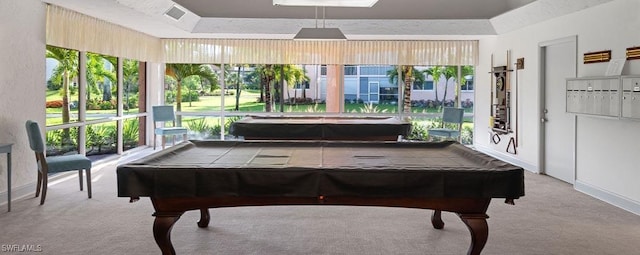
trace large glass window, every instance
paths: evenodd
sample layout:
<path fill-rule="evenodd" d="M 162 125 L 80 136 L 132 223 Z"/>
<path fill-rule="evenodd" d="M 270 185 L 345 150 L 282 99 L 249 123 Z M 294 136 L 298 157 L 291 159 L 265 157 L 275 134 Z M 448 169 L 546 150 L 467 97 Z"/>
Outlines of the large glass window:
<path fill-rule="evenodd" d="M 78 104 L 79 100 L 78 85 L 79 59 L 79 51 L 50 46 L 47 46 L 46 57 L 46 117 L 46 125 L 56 125 L 69 123 L 78 121 Z"/>
<path fill-rule="evenodd" d="M 117 57 L 87 52 L 81 52 L 51 46 L 47 46 L 46 61 L 47 98 L 46 139 L 48 155 L 58 155 L 72 153 L 84 153 L 99 159 L 104 155 L 118 153 L 122 150 L 127 150 L 145 144 L 145 122 L 146 102 L 145 63 L 134 60 L 122 59 L 122 77 L 117 76 L 119 59 Z M 123 89 L 123 98 L 119 98 L 118 88 L 119 80 L 121 80 Z M 85 70 L 87 78 L 81 80 L 78 74 L 81 70 Z M 112 117 L 123 116 L 127 118 L 113 121 Z M 119 134 L 123 139 L 123 144 L 117 144 Z M 119 105 L 124 112 L 119 113 Z M 80 93 L 84 89 L 85 93 Z M 79 108 L 84 105 L 84 109 Z"/>
<path fill-rule="evenodd" d="M 190 129 L 190 138 L 219 139 L 227 135 L 230 124 L 243 116 L 255 113 L 282 112 L 287 113 L 322 113 L 326 111 L 327 84 L 329 79 L 326 65 L 277 65 L 249 64 L 233 65 L 211 64 L 168 64 L 165 82 L 165 99 L 167 103 L 174 104 L 179 112 L 181 125 L 186 126 Z M 404 108 L 397 104 L 404 102 L 400 98 L 404 93 L 399 86 L 397 71 L 407 67 L 399 67 L 384 65 L 355 65 L 342 67 L 345 72 L 341 80 L 344 101 L 342 106 L 345 113 L 368 114 L 393 114 Z M 411 114 L 426 119 L 437 117 L 444 106 L 456 106 L 460 97 L 462 106 L 472 105 L 472 91 L 456 89 L 458 70 L 458 66 L 412 66 Z M 182 99 L 178 108 L 178 96 Z"/>
<path fill-rule="evenodd" d="M 116 74 L 117 60 L 115 57 L 99 54 L 91 53 L 87 53 L 87 120 L 98 119 L 116 116 L 118 101 L 117 80 L 118 78 Z"/>

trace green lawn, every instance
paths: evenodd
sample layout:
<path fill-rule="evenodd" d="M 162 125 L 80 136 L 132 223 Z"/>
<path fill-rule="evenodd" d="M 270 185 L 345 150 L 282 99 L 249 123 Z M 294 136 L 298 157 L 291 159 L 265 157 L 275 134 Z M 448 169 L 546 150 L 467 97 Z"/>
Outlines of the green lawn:
<path fill-rule="evenodd" d="M 200 96 L 198 101 L 190 102 L 183 102 L 181 111 L 186 112 L 196 112 L 221 111 L 220 103 L 223 97 L 219 96 Z M 371 105 L 365 104 L 349 103 L 344 106 L 346 113 L 398 113 L 398 106 L 394 104 L 383 104 Z M 246 90 L 241 93 L 239 104 L 239 111 L 244 112 L 264 112 L 264 103 L 258 103 L 257 100 L 260 96 L 259 91 Z M 326 104 L 299 104 L 297 105 L 284 105 L 284 112 L 326 112 Z M 47 121 L 47 125 L 54 125 L 62 123 L 60 118 L 61 108 L 47 108 L 45 113 L 49 114 Z M 103 118 L 107 116 L 116 116 L 116 109 L 109 110 L 87 110 L 87 119 L 92 119 Z M 236 95 L 228 95 L 224 97 L 225 111 L 235 111 Z M 62 100 L 59 91 L 47 91 L 47 101 Z M 439 109 L 433 108 L 421 108 L 415 107 L 411 110 L 415 113 L 437 113 Z M 71 109 L 72 119 L 77 119 L 78 109 Z M 272 106 L 273 112 L 280 112 L 280 106 L 278 103 Z M 137 109 L 125 110 L 125 114 L 133 114 L 137 113 Z M 97 98 L 99 95 L 92 95 L 92 98 Z M 473 111 L 470 107 L 467 112 Z M 185 118 L 185 120 L 192 118 Z"/>

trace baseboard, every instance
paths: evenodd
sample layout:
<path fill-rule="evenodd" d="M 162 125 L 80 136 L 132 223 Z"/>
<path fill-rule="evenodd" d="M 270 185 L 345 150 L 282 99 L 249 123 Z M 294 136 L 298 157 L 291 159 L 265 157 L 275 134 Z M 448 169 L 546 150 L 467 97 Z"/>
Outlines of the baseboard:
<path fill-rule="evenodd" d="M 539 173 L 539 169 L 538 166 L 533 165 L 529 163 L 522 161 L 519 159 L 509 154 L 506 154 L 498 152 L 491 148 L 483 146 L 474 146 L 475 149 L 491 156 L 512 164 L 515 165 L 519 166 L 531 172 L 535 173 Z"/>
<path fill-rule="evenodd" d="M 640 216 L 640 202 L 632 200 L 622 196 L 610 192 L 586 183 L 576 180 L 574 186 L 576 190 L 596 198 L 610 204 L 633 213 Z"/>
<path fill-rule="evenodd" d="M 35 196 L 36 184 L 36 182 L 32 182 L 21 186 L 19 187 L 12 187 L 12 202 L 27 196 Z M 0 192 L 0 211 L 4 210 L 6 209 L 7 199 L 7 191 L 3 191 L 5 192 Z"/>

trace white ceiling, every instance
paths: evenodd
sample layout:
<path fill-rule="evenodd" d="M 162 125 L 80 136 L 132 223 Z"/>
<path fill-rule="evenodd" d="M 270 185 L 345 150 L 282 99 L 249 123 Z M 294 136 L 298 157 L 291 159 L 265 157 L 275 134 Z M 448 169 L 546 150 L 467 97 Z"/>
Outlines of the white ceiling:
<path fill-rule="evenodd" d="M 327 7 L 325 11 L 325 27 L 339 27 L 349 39 L 462 39 L 503 33 L 524 26 L 594 6 L 612 0 L 379 0 L 372 8 L 349 8 Z M 41 0 L 44 2 L 56 5 L 161 38 L 245 38 L 290 39 L 303 27 L 314 27 L 316 23 L 314 7 L 273 6 L 271 0 L 98 0 Z M 187 13 L 177 22 L 163 14 L 175 4 L 182 6 Z M 318 8 L 318 26 L 322 26 L 322 8 Z"/>

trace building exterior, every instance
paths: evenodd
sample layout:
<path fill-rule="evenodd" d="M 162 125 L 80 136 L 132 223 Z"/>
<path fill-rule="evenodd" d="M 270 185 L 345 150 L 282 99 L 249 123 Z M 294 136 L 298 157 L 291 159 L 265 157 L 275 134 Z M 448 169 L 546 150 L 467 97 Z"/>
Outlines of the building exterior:
<path fill-rule="evenodd" d="M 388 72 L 393 70 L 396 66 L 384 65 L 386 66 L 372 65 L 344 65 L 344 99 L 346 103 L 397 104 L 400 96 L 397 82 L 392 83 L 389 79 Z M 425 104 L 428 102 L 433 102 L 445 100 L 452 103 L 455 99 L 456 82 L 453 78 L 448 80 L 442 75 L 438 81 L 437 87 L 435 86 L 433 77 L 429 75 L 425 75 L 426 80 L 423 83 L 415 82 L 412 88 L 411 97 L 415 104 Z M 304 66 L 311 82 L 298 84 L 289 88 L 289 94 L 284 98 L 295 97 L 299 98 L 303 96 L 323 102 L 326 98 L 327 75 L 325 66 L 311 65 L 313 66 Z M 471 75 L 466 77 L 466 82 L 460 88 L 459 98 L 461 107 L 469 107 L 473 106 L 474 95 L 473 76 Z M 417 66 L 415 70 L 420 71 L 426 70 L 430 67 L 424 66 Z"/>

